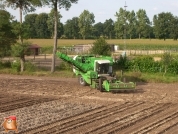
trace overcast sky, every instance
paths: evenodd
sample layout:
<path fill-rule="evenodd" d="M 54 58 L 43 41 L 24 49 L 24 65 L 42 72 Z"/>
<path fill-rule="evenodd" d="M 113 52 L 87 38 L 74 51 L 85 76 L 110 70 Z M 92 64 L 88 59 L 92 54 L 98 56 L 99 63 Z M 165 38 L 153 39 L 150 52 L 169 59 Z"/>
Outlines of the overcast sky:
<path fill-rule="evenodd" d="M 78 3 L 76 4 L 72 4 L 71 8 L 67 11 L 65 9 L 61 9 L 60 12 L 63 17 L 62 16 L 61 22 L 64 24 L 68 19 L 72 19 L 74 17 L 79 17 L 79 16 L 84 10 L 88 10 L 89 12 L 94 14 L 95 18 L 95 23 L 102 22 L 102 23 L 105 22 L 106 19 L 112 19 L 115 21 L 116 19 L 115 14 L 120 11 L 118 10 L 122 7 L 123 9 L 126 1 L 127 8 L 125 9 L 129 11 L 135 10 L 135 14 L 139 9 L 143 9 L 147 11 L 146 12 L 151 22 L 152 20 L 154 15 L 156 15 L 162 12 L 171 12 L 174 16 L 178 16 L 178 0 L 78 0 Z M 47 7 L 42 7 L 44 8 L 38 8 L 35 13 L 39 13 L 37 14 L 44 12 L 49 13 L 51 9 Z M 17 10 L 8 9 L 8 10 L 12 15 L 16 17 L 17 20 L 19 20 L 19 11 Z"/>

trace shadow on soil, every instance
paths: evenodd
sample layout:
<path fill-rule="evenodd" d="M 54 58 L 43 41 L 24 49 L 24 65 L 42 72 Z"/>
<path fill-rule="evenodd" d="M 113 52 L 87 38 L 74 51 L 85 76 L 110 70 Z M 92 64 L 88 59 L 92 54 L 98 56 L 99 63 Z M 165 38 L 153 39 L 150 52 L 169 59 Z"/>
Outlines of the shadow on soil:
<path fill-rule="evenodd" d="M 124 90 L 116 91 L 112 91 L 113 94 L 138 94 L 146 92 L 144 90 L 140 88 L 141 89 L 128 90 Z"/>

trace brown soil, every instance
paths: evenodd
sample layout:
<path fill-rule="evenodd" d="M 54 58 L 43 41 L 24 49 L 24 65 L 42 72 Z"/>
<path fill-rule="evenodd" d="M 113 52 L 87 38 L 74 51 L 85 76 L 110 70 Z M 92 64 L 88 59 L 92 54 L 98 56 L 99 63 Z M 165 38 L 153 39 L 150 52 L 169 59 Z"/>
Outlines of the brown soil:
<path fill-rule="evenodd" d="M 17 115 L 18 129 L 19 133 L 25 134 L 25 133 L 29 134 L 38 133 L 47 134 L 66 133 L 70 134 L 79 133 L 94 133 L 92 134 L 103 133 L 133 134 L 158 133 L 160 134 L 165 133 L 178 133 L 178 83 L 171 84 L 155 83 L 137 83 L 137 87 L 135 92 L 118 92 L 120 93 L 102 92 L 87 86 L 83 87 L 79 85 L 76 78 L 65 78 L 43 77 L 28 76 L 6 75 L 0 74 L 0 124 L 3 122 L 4 118 L 11 115 Z M 3 127 L 0 127 L 0 133 L 5 133 Z M 8 133 L 14 133 L 12 131 Z"/>

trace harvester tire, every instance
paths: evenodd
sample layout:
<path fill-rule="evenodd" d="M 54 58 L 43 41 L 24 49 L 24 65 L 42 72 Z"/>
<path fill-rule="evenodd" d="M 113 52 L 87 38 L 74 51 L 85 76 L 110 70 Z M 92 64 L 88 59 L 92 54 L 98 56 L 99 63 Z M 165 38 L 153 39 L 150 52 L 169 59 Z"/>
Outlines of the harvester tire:
<path fill-rule="evenodd" d="M 100 92 L 103 92 L 104 90 L 103 85 L 102 87 L 103 82 L 103 78 L 99 78 L 99 88 Z"/>
<path fill-rule="evenodd" d="M 82 76 L 79 76 L 79 79 L 78 77 L 80 85 L 85 86 L 87 85 L 86 81 L 84 80 Z"/>

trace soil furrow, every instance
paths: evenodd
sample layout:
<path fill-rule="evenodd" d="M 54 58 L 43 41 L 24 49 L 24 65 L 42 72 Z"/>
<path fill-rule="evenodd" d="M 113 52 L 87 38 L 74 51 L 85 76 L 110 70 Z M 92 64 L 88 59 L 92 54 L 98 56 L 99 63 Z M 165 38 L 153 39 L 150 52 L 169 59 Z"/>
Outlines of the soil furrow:
<path fill-rule="evenodd" d="M 112 121 L 110 120 L 102 125 L 98 127 L 97 127 L 91 131 L 87 133 L 106 133 L 104 132 L 110 133 L 114 133 L 116 131 L 120 131 L 124 129 L 133 125 L 134 123 L 132 122 L 138 122 L 136 121 L 143 119 L 141 118 L 147 117 L 148 113 L 151 113 L 152 114 L 156 112 L 160 111 L 160 110 L 164 104 L 160 105 L 153 105 L 151 106 L 147 104 L 145 107 L 141 106 L 142 107 L 138 107 L 136 108 L 138 109 L 133 112 L 129 114 L 128 113 L 126 114 L 124 113 L 118 117 L 114 120 Z M 143 115 L 147 114 L 146 115 L 146 116 Z"/>
<path fill-rule="evenodd" d="M 175 107 L 174 105 L 171 105 L 165 109 L 164 108 L 162 112 L 161 110 L 158 114 L 155 114 L 151 116 L 150 117 L 135 123 L 134 125 L 129 127 L 129 129 L 124 129 L 118 132 L 121 133 L 135 133 L 135 134 L 139 133 L 142 128 L 143 130 L 147 128 L 146 127 L 152 124 L 154 124 L 152 123 L 156 121 L 154 120 L 158 120 L 163 118 L 165 114 L 169 114 L 168 115 L 172 113 L 170 109 L 172 109 L 172 107 L 176 108 Z"/>
<path fill-rule="evenodd" d="M 7 105 L 1 105 L 0 108 L 0 112 L 5 112 L 16 109 L 24 107 L 26 107 L 40 103 L 51 101 L 53 100 L 51 99 L 42 99 L 38 100 L 21 100 L 16 102 L 5 104 Z"/>
<path fill-rule="evenodd" d="M 87 111 L 89 112 L 82 113 L 82 114 L 67 118 L 68 119 L 59 120 L 59 121 L 49 125 L 40 127 L 41 128 L 37 128 L 35 131 L 35 129 L 30 131 L 28 131 L 28 133 L 32 133 L 41 132 L 50 131 L 49 133 L 53 133 L 51 131 L 54 131 L 57 125 L 61 125 L 57 128 L 60 128 L 61 132 L 64 128 L 65 130 L 68 125 L 68 127 L 72 126 L 77 123 L 77 124 L 83 121 L 83 120 L 87 120 L 86 121 L 91 117 L 97 114 L 99 114 L 103 111 L 108 111 L 108 109 L 115 107 L 119 108 L 118 107 L 118 104 L 117 103 L 113 103 L 113 104 L 106 107 L 100 107 L 93 110 Z M 133 105 L 129 103 L 128 103 L 127 105 Z M 122 104 L 123 106 L 127 104 Z M 140 102 L 139 104 L 141 104 Z"/>
<path fill-rule="evenodd" d="M 62 124 L 59 126 L 58 132 L 63 133 L 67 133 L 65 132 L 70 133 L 73 129 L 75 130 L 77 128 L 83 127 L 83 126 L 94 122 L 100 120 L 107 118 L 110 116 L 115 114 L 126 110 L 127 109 L 131 109 L 136 107 L 137 106 L 142 104 L 143 102 L 141 103 L 137 103 L 126 105 L 126 104 L 121 106 L 110 108 L 105 109 L 107 110 L 103 110 L 94 114 L 86 116 L 85 118 L 80 118 L 80 120 L 74 120 L 69 123 L 68 122 L 64 124 L 60 123 Z M 73 133 L 72 131 L 71 133 Z"/>

